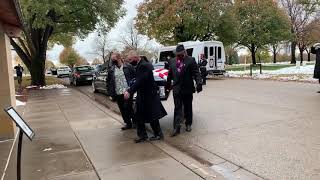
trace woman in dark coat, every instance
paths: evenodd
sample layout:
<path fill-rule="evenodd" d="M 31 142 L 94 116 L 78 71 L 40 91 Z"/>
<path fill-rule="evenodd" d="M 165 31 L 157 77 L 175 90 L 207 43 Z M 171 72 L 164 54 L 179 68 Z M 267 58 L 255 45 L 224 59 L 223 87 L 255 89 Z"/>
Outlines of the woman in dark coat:
<path fill-rule="evenodd" d="M 152 140 L 158 140 L 163 139 L 163 134 L 160 126 L 159 119 L 160 119 L 167 115 L 167 114 L 160 100 L 160 98 L 157 92 L 157 86 L 153 74 L 153 68 L 152 64 L 139 57 L 136 52 L 132 51 L 129 54 L 128 59 L 132 65 L 136 65 L 136 80 L 132 86 L 128 90 L 125 96 L 128 97 L 136 92 L 137 92 L 136 105 L 136 113 L 137 129 L 137 133 L 139 138 L 134 141 L 138 143 L 145 141 L 148 137 L 146 131 L 145 123 L 150 123 L 152 130 L 153 128 L 154 136 L 149 139 Z"/>

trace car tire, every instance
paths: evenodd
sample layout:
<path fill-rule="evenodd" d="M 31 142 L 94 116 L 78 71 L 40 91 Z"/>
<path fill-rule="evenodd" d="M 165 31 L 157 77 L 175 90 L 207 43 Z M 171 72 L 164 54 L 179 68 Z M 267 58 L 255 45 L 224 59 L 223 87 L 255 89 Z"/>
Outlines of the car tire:
<path fill-rule="evenodd" d="M 92 82 L 92 88 L 94 93 L 97 93 L 99 91 L 95 88 L 95 84 L 93 80 Z"/>

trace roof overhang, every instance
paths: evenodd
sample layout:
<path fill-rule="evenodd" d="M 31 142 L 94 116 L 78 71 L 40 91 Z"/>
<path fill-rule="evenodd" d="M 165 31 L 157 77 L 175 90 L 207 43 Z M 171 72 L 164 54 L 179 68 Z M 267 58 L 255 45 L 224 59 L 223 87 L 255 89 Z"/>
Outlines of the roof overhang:
<path fill-rule="evenodd" d="M 0 22 L 6 34 L 10 37 L 19 37 L 21 33 L 22 26 L 21 21 L 21 13 L 17 0 L 1 0 L 0 3 Z"/>

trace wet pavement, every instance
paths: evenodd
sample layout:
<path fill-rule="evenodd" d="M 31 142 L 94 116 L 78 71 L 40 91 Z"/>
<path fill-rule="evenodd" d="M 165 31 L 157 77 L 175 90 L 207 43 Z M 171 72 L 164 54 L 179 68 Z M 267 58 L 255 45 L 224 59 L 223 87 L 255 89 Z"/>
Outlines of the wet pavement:
<path fill-rule="evenodd" d="M 166 138 L 166 142 L 213 169 L 228 179 L 312 179 L 320 179 L 320 130 L 319 112 L 320 102 L 320 95 L 316 93 L 320 88 L 318 84 L 287 82 L 228 79 L 221 79 L 217 80 L 209 80 L 202 93 L 194 95 L 194 118 L 193 131 L 189 133 L 184 132 L 177 138 Z M 169 115 L 161 120 L 161 124 L 167 135 L 172 131 L 173 108 L 172 97 L 167 101 L 163 103 Z M 106 101 L 104 95 L 93 95 L 90 87 L 83 86 L 78 89 L 99 101 Z"/>
<path fill-rule="evenodd" d="M 215 171 L 204 164 L 190 157 L 184 153 L 162 142 L 136 144 L 132 141 L 136 136 L 134 130 L 122 132 L 120 129 L 122 125 L 120 116 L 109 110 L 78 91 L 69 88 L 58 90 L 37 90 L 31 91 L 27 104 L 24 110 L 23 117 L 30 125 L 34 130 L 36 134 L 35 139 L 31 142 L 25 137 L 23 143 L 22 174 L 23 180 L 71 180 L 126 179 L 139 180 L 143 179 L 164 180 L 180 180 L 221 179 L 225 179 Z M 16 155 L 15 151 L 10 162 L 8 171 L 6 173 L 5 180 L 11 180 L 16 179 L 15 175 L 16 165 L 15 163 Z M 5 159 L 5 155 L 8 151 L 7 146 L 0 146 L 1 160 Z"/>

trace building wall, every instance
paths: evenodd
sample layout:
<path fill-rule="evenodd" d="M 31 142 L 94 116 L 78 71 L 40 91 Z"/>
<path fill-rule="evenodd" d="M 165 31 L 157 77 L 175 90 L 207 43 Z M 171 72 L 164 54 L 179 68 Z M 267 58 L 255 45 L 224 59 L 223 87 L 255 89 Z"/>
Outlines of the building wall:
<path fill-rule="evenodd" d="M 0 89 L 0 140 L 11 139 L 14 135 L 14 124 L 3 109 L 9 106 L 15 106 L 15 90 L 14 85 L 12 61 L 11 50 L 10 42 L 8 37 L 5 33 L 2 25 L 0 22 L 0 80 L 1 84 Z"/>

